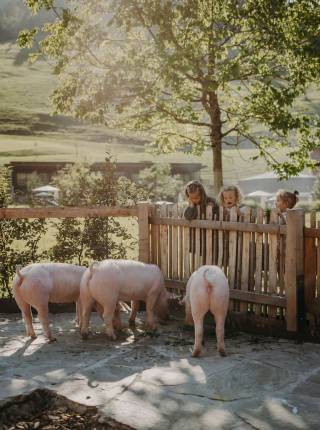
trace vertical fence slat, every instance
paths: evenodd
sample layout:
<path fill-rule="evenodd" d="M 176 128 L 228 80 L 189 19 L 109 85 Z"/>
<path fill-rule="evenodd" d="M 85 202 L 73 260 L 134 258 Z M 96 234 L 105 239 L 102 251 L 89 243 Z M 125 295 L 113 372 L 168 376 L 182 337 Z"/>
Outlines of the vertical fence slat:
<path fill-rule="evenodd" d="M 172 278 L 176 280 L 177 278 L 178 280 L 178 227 L 176 226 L 172 226 Z M 172 214 L 173 218 L 178 218 L 178 208 L 176 204 L 175 204 L 172 209 Z"/>
<path fill-rule="evenodd" d="M 200 266 L 201 264 L 200 260 L 201 240 L 200 228 L 196 226 L 195 231 L 195 251 L 193 257 L 193 266 L 192 271 L 193 271 L 197 270 Z M 197 219 L 200 219 L 200 207 L 198 207 L 198 214 Z"/>
<path fill-rule="evenodd" d="M 181 226 L 179 226 L 178 234 L 179 242 L 178 252 L 179 270 L 179 278 L 180 280 L 184 279 L 183 268 L 184 257 L 183 238 L 183 227 Z M 179 207 L 178 205 L 178 216 L 179 218 L 183 218 L 183 208 L 181 204 Z"/>
<path fill-rule="evenodd" d="M 228 273 L 228 277 L 230 288 L 234 288 L 235 286 L 236 267 L 237 251 L 237 231 L 230 231 L 229 234 L 229 263 L 228 261 L 229 268 Z M 236 207 L 233 207 L 230 212 L 230 222 L 236 222 L 238 218 Z"/>
<path fill-rule="evenodd" d="M 190 276 L 190 244 L 191 246 L 190 239 L 191 232 L 189 228 L 190 227 L 183 227 L 183 246 L 184 266 L 184 279 L 188 279 Z"/>
<path fill-rule="evenodd" d="M 278 254 L 279 246 L 279 236 L 276 234 L 270 234 L 269 237 L 269 293 L 273 294 L 277 293 L 278 273 L 278 267 L 279 258 Z M 279 217 L 276 209 L 273 209 L 270 214 L 270 224 L 279 224 Z M 277 314 L 277 309 L 273 306 L 269 306 L 269 310 L 268 314 L 270 318 L 275 318 Z"/>
<path fill-rule="evenodd" d="M 319 253 L 319 249 L 317 253 L 316 238 L 310 237 L 305 237 L 305 255 L 304 262 L 305 260 L 304 279 L 304 293 L 305 305 L 308 312 L 308 307 L 312 307 L 316 295 L 317 285 L 317 266 L 319 269 L 320 258 Z M 310 228 L 316 228 L 316 212 L 312 211 L 310 215 Z M 318 275 L 318 282 L 320 281 Z M 319 239 L 318 244 L 319 246 Z"/>
<path fill-rule="evenodd" d="M 254 277 L 255 267 L 256 247 L 256 237 L 254 232 L 251 233 L 250 248 L 250 255 L 249 276 L 249 285 L 248 287 L 250 291 L 254 291 Z M 251 217 L 250 221 L 251 223 L 255 223 L 256 219 L 256 211 L 252 210 L 251 211 Z"/>
<path fill-rule="evenodd" d="M 223 264 L 223 256 L 224 246 L 223 248 L 224 242 L 224 232 L 221 230 L 219 230 L 218 233 L 218 263 L 217 263 L 220 268 L 222 268 Z M 221 207 L 219 209 L 219 220 L 222 221 L 224 220 L 224 209 L 225 208 Z"/>
<path fill-rule="evenodd" d="M 262 273 L 263 251 L 263 234 L 261 233 L 256 233 L 256 257 L 255 278 L 255 291 L 260 293 L 261 292 L 262 282 Z M 257 211 L 257 221 L 258 225 L 263 223 L 264 212 L 262 208 L 258 208 Z"/>
<path fill-rule="evenodd" d="M 277 252 L 278 250 L 278 234 L 270 234 L 269 237 L 269 293 L 275 293 L 277 290 L 277 274 L 278 264 L 277 266 L 278 258 Z M 276 209 L 272 209 L 270 216 L 270 224 L 279 224 L 279 217 Z"/>
<path fill-rule="evenodd" d="M 213 246 L 213 263 L 214 265 L 218 265 L 218 232 L 217 230 L 213 230 L 212 233 L 212 237 L 213 243 L 212 248 Z M 218 216 L 216 213 L 214 216 L 214 217 L 215 222 L 218 218 Z"/>
<path fill-rule="evenodd" d="M 207 265 L 211 265 L 213 264 L 212 260 L 213 256 L 213 245 L 212 240 L 213 236 L 213 232 L 211 229 L 207 229 L 205 232 L 206 253 L 205 258 L 206 256 L 206 263 Z M 211 220 L 212 220 L 212 207 L 210 204 L 206 209 L 206 219 Z"/>
<path fill-rule="evenodd" d="M 279 242 L 279 264 L 278 268 L 279 284 L 279 293 L 282 297 L 284 294 L 284 287 L 285 289 L 284 282 L 285 262 L 285 250 L 286 238 L 284 235 L 280 235 Z M 279 221 L 281 225 L 285 223 L 285 222 L 281 217 Z"/>
<path fill-rule="evenodd" d="M 243 235 L 242 259 L 242 267 L 241 286 L 241 290 L 248 291 L 249 273 L 249 265 L 250 261 L 249 260 L 250 244 L 251 232 L 244 232 Z M 246 223 L 250 222 L 250 218 L 251 210 L 250 208 L 246 208 L 244 212 L 244 222 Z M 247 302 L 240 302 L 240 312 L 247 312 L 248 306 Z"/>
<path fill-rule="evenodd" d="M 149 232 L 150 236 L 150 263 L 154 264 L 158 264 L 157 257 L 157 249 L 156 245 L 157 241 L 156 234 L 156 226 L 152 224 L 150 224 Z M 155 206 L 151 204 L 150 213 L 152 217 L 155 216 L 156 211 L 155 210 Z"/>
<path fill-rule="evenodd" d="M 286 257 L 285 286 L 287 301 L 286 313 L 287 327 L 288 331 L 298 331 L 298 319 L 299 311 L 298 301 L 301 292 L 299 290 L 302 286 L 301 279 L 303 276 L 303 239 L 304 217 L 304 211 L 301 209 L 288 210 L 287 221 Z"/>
<path fill-rule="evenodd" d="M 148 218 L 149 204 L 142 202 L 138 204 L 138 220 L 139 242 L 139 261 L 149 263 L 149 225 Z"/>
<path fill-rule="evenodd" d="M 160 225 L 160 245 L 161 265 L 161 269 L 163 273 L 166 278 L 168 277 L 168 226 L 166 225 Z M 167 209 L 166 205 L 162 205 L 160 209 L 160 216 L 162 217 L 166 217 L 167 215 Z"/>
<path fill-rule="evenodd" d="M 158 265 L 161 269 L 162 265 L 161 267 L 161 226 L 159 225 L 155 225 L 156 229 L 157 245 L 156 243 L 157 249 L 157 261 Z M 161 216 L 161 207 L 158 205 L 156 205 L 155 208 L 156 216 Z"/>

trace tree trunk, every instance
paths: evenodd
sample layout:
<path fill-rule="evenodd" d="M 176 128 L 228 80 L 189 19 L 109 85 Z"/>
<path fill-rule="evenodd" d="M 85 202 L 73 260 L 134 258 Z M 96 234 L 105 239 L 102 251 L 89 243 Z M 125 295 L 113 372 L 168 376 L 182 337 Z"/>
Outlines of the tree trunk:
<path fill-rule="evenodd" d="M 222 165 L 222 153 L 221 138 L 219 142 L 215 141 L 213 143 L 211 139 L 212 146 L 213 164 L 213 187 L 215 196 L 217 196 L 223 184 Z"/>
<path fill-rule="evenodd" d="M 223 184 L 222 165 L 222 130 L 221 115 L 218 100 L 216 93 L 212 92 L 209 95 L 210 112 L 211 126 L 210 139 L 212 151 L 213 159 L 213 187 L 215 195 L 219 194 L 220 189 Z"/>

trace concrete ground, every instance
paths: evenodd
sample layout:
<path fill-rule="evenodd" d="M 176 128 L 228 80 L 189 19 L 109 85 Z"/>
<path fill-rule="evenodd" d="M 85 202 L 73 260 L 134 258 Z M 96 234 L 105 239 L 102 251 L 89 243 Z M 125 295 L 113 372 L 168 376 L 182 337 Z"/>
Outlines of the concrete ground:
<path fill-rule="evenodd" d="M 35 327 L 39 337 L 33 342 L 26 337 L 20 314 L 6 315 L 0 315 L 0 400 L 31 391 L 36 388 L 49 388 L 75 401 L 85 404 L 98 406 L 100 412 L 137 429 L 191 430 L 204 429 L 259 429 L 264 430 L 287 429 L 320 429 L 320 345 L 308 343 L 300 344 L 283 339 L 277 340 L 243 334 L 227 334 L 226 341 L 228 357 L 222 358 L 216 353 L 216 342 L 214 337 L 207 338 L 202 357 L 198 359 L 189 356 L 193 340 L 193 331 L 183 331 L 181 322 L 173 320 L 167 326 L 160 326 L 156 335 L 147 335 L 142 329 L 142 321 L 139 320 L 135 331 L 127 329 L 120 334 L 117 341 L 108 341 L 95 314 L 92 319 L 92 334 L 87 342 L 82 341 L 74 324 L 74 314 L 57 314 L 51 316 L 54 331 L 58 336 L 58 341 L 51 344 L 47 343 L 36 319 Z"/>

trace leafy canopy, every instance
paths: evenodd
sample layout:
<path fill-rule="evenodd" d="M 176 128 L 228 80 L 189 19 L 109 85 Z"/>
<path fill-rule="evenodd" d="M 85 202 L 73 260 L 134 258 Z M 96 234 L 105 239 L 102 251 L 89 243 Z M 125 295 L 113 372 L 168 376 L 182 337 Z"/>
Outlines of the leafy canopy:
<path fill-rule="evenodd" d="M 319 145 L 319 118 L 311 112 L 299 112 L 295 103 L 311 82 L 318 82 L 320 59 L 320 3 L 315 0 L 116 0 L 83 0 L 65 2 L 69 7 L 59 8 L 56 1 L 28 0 L 27 4 L 35 13 L 42 8 L 52 9 L 57 17 L 56 21 L 36 30 L 21 32 L 20 44 L 27 47 L 36 36 L 41 52 L 53 61 L 55 73 L 59 76 L 59 84 L 52 97 L 57 112 L 71 113 L 75 117 L 110 126 L 143 131 L 152 133 L 154 146 L 165 152 L 173 151 L 180 147 L 198 154 L 208 147 L 216 150 L 213 157 L 218 157 L 221 144 L 238 145 L 244 142 L 250 142 L 259 149 L 259 153 L 281 177 L 295 175 L 304 168 L 314 166 L 308 152 Z M 272 150 L 282 147 L 287 149 L 287 159 L 281 163 Z"/>

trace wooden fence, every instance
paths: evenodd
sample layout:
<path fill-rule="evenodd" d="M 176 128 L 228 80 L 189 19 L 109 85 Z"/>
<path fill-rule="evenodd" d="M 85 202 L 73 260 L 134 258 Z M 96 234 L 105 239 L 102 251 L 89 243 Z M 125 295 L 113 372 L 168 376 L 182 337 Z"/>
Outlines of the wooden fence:
<path fill-rule="evenodd" d="M 31 218 L 106 217 L 137 217 L 139 228 L 139 260 L 159 265 L 165 275 L 167 288 L 182 294 L 191 273 L 203 264 L 215 264 L 223 268 L 228 278 L 230 286 L 230 324 L 241 329 L 254 328 L 262 333 L 277 334 L 307 330 L 311 336 L 319 336 L 320 317 L 320 224 L 316 225 L 317 213 L 312 213 L 307 228 L 305 224 L 305 215 L 302 209 L 288 210 L 287 223 L 283 224 L 274 210 L 266 215 L 262 209 L 252 210 L 246 208 L 239 218 L 234 210 L 227 214 L 221 209 L 218 214 L 213 215 L 211 206 L 207 208 L 205 214 L 199 214 L 198 219 L 190 221 L 183 218 L 183 206 L 165 204 L 158 206 L 140 202 L 137 206 L 128 207 L 62 208 L 10 208 L 0 209 L 0 219 Z"/>
<path fill-rule="evenodd" d="M 228 278 L 230 287 L 230 302 L 229 313 L 232 326 L 241 327 L 249 327 L 275 334 L 305 330 L 304 294 L 309 312 L 307 322 L 315 328 L 320 324 L 317 318 L 319 312 L 320 229 L 304 227 L 305 217 L 303 209 L 295 209 L 288 212 L 286 225 L 274 210 L 266 215 L 262 209 L 252 210 L 248 208 L 238 217 L 235 210 L 227 214 L 220 208 L 220 213 L 213 216 L 211 207 L 207 207 L 206 214 L 198 215 L 198 220 L 188 221 L 183 217 L 183 208 L 176 205 L 153 206 L 149 220 L 150 226 L 149 261 L 159 265 L 165 275 L 168 288 L 180 291 L 185 289 L 186 282 L 191 273 L 203 264 L 216 264 L 222 268 Z M 307 247 L 312 256 L 309 260 L 306 254 Z M 305 277 L 307 286 L 303 292 Z"/>

